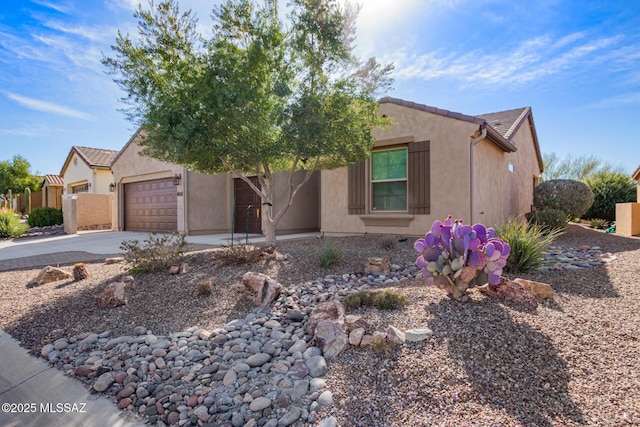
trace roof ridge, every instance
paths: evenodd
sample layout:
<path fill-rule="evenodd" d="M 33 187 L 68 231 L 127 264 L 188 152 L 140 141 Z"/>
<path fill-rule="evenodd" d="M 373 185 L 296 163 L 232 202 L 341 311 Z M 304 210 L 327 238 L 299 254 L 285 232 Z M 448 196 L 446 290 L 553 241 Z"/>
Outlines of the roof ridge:
<path fill-rule="evenodd" d="M 516 120 L 512 123 L 510 127 L 507 131 L 504 136 L 509 140 L 510 140 L 512 135 L 519 127 L 522 121 L 527 116 L 531 109 L 529 106 L 523 108 L 521 113 Z"/>

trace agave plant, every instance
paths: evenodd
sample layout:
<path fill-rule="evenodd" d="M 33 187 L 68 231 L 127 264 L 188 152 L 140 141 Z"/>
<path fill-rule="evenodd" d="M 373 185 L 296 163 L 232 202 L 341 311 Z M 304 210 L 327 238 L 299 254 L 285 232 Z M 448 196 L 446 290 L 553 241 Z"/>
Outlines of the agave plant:
<path fill-rule="evenodd" d="M 451 215 L 443 222 L 439 220 L 434 221 L 430 231 L 422 238 L 415 241 L 414 248 L 419 255 L 415 263 L 420 268 L 427 285 L 434 285 L 444 290 L 454 298 L 458 300 L 465 299 L 465 294 L 468 289 L 488 282 L 496 285 L 500 283 L 500 277 L 507 260 L 510 250 L 509 245 L 495 235 L 495 230 L 478 223 L 472 226 L 464 225 L 462 219 L 453 221 Z"/>

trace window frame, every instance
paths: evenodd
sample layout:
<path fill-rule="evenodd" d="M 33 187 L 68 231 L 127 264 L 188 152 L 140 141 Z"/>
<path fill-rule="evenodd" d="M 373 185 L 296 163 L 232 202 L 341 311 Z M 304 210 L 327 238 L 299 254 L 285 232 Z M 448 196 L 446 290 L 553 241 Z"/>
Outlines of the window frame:
<path fill-rule="evenodd" d="M 409 209 L 409 148 L 406 144 L 401 146 L 394 146 L 381 148 L 373 150 L 369 158 L 368 177 L 369 190 L 368 195 L 369 202 L 368 205 L 368 211 L 371 213 L 407 213 Z M 375 154 L 383 152 L 394 151 L 399 151 L 402 150 L 405 152 L 405 178 L 398 178 L 379 180 L 373 180 L 373 159 Z M 379 210 L 374 208 L 374 184 L 383 183 L 390 183 L 393 182 L 405 182 L 405 205 L 404 209 L 399 209 Z"/>

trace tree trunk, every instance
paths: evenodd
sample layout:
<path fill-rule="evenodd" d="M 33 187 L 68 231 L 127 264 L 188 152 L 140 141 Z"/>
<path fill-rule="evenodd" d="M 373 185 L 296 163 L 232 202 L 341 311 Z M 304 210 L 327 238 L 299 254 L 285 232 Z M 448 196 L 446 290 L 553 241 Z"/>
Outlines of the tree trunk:
<path fill-rule="evenodd" d="M 264 218 L 264 216 L 267 211 L 266 208 L 263 213 L 263 218 L 265 219 L 263 222 L 263 233 L 265 237 L 265 242 L 267 246 L 276 246 L 276 223 L 272 221 L 268 218 Z"/>

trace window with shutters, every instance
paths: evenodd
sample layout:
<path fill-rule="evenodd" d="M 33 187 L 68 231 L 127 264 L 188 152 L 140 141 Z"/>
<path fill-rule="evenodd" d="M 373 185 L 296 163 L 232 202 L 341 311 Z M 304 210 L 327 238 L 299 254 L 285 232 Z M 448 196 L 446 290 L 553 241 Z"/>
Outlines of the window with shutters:
<path fill-rule="evenodd" d="M 407 195 L 408 191 L 407 178 L 408 174 L 407 167 L 407 148 L 373 151 L 371 157 L 370 177 L 371 189 L 371 212 L 384 211 L 407 211 Z"/>
<path fill-rule="evenodd" d="M 396 146 L 373 151 L 369 159 L 350 165 L 348 169 L 348 214 L 353 215 L 372 215 L 376 213 L 383 213 L 430 214 L 430 141 L 421 141 L 410 143 L 404 146 Z"/>

